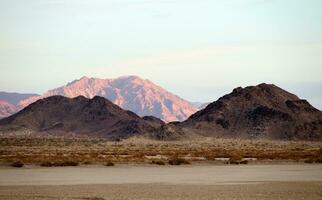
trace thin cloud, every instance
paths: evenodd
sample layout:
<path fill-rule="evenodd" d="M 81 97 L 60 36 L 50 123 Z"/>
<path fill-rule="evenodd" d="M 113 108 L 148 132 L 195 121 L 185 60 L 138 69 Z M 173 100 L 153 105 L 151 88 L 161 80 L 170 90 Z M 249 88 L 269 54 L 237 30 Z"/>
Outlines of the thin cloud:
<path fill-rule="evenodd" d="M 131 60 L 118 64 L 116 65 L 125 66 L 135 66 L 139 67 L 148 66 L 153 66 L 167 64 L 185 63 L 190 62 L 201 61 L 211 59 L 222 56 L 222 55 L 232 53 L 240 50 L 240 47 L 236 46 L 219 46 L 221 47 L 206 48 L 202 49 L 182 50 L 183 51 L 170 52 L 159 55 L 149 56 Z"/>

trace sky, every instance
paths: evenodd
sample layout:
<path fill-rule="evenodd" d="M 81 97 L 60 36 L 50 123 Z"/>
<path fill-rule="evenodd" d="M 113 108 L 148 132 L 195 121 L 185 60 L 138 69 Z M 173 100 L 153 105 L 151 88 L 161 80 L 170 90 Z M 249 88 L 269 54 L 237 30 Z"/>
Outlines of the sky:
<path fill-rule="evenodd" d="M 103 78 L 113 78 L 126 75 L 136 75 L 151 80 L 166 89 L 190 101 L 210 102 L 231 91 L 238 86 L 256 85 L 263 82 L 275 84 L 307 100 L 322 111 L 322 0 L 316 0 L 27 0 L 0 0 L 0 91 L 42 93 L 84 76 Z"/>

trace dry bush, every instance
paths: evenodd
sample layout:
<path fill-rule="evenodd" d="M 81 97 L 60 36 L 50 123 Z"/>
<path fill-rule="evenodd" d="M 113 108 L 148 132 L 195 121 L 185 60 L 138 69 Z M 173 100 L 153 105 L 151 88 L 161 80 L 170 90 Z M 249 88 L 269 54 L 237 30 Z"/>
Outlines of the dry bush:
<path fill-rule="evenodd" d="M 54 165 L 54 163 L 47 161 L 43 162 L 40 164 L 40 166 L 45 167 L 53 167 Z"/>
<path fill-rule="evenodd" d="M 312 159 L 307 159 L 303 162 L 311 164 L 312 163 L 314 163 L 314 160 Z"/>
<path fill-rule="evenodd" d="M 242 160 L 243 158 L 242 154 L 239 152 L 232 152 L 229 157 L 230 159 L 235 160 Z"/>
<path fill-rule="evenodd" d="M 54 162 L 46 161 L 42 163 L 41 162 L 40 166 L 45 167 L 61 167 L 74 166 L 78 166 L 79 164 L 78 162 L 74 161 L 56 161 Z"/>
<path fill-rule="evenodd" d="M 170 159 L 168 162 L 170 165 L 178 165 L 187 164 L 191 164 L 188 160 L 181 158 L 180 158 L 176 156 L 175 156 L 171 158 Z"/>
<path fill-rule="evenodd" d="M 115 165 L 112 161 L 107 161 L 104 165 L 104 166 L 108 166 L 108 167 L 112 166 L 116 166 Z"/>
<path fill-rule="evenodd" d="M 230 158 L 228 162 L 226 163 L 229 164 L 240 164 L 240 161 L 242 160 L 237 160 L 233 158 Z"/>
<path fill-rule="evenodd" d="M 239 165 L 240 164 L 248 164 L 248 160 L 244 160 L 240 161 Z"/>
<path fill-rule="evenodd" d="M 20 168 L 24 166 L 24 165 L 25 164 L 20 161 L 16 161 L 12 163 L 11 164 L 12 167 Z"/>
<path fill-rule="evenodd" d="M 241 152 L 237 150 L 233 150 L 230 154 L 229 156 L 229 160 L 228 163 L 231 164 L 241 164 L 243 157 Z"/>
<path fill-rule="evenodd" d="M 296 141 L 246 140 L 214 138 L 201 139 L 190 141 L 157 141 L 140 138 L 133 138 L 116 143 L 102 139 L 53 137 L 47 138 L 36 137 L 32 138 L 24 137 L 16 138 L 18 137 L 0 137 L 0 163 L 12 163 L 18 160 L 27 163 L 35 164 L 40 163 L 44 166 L 67 166 L 63 162 L 71 159 L 83 164 L 99 163 L 103 164 L 108 160 L 121 163 L 146 163 L 146 156 L 162 156 L 162 159 L 154 159 L 157 160 L 175 160 L 188 155 L 188 160 L 192 162 L 194 157 L 203 157 L 207 160 L 212 160 L 215 158 L 230 158 L 234 162 L 240 162 L 243 157 L 257 158 L 257 160 L 282 160 L 307 161 L 311 160 L 315 163 L 322 162 L 322 142 Z"/>
<path fill-rule="evenodd" d="M 322 163 L 322 158 L 309 158 L 304 161 L 306 163 Z"/>
<path fill-rule="evenodd" d="M 60 166 L 77 166 L 80 164 L 76 161 L 65 161 L 60 163 L 59 162 Z"/>
<path fill-rule="evenodd" d="M 90 161 L 85 161 L 81 164 L 88 165 L 89 165 L 93 163 Z"/>
<path fill-rule="evenodd" d="M 154 160 L 150 163 L 152 164 L 159 165 L 165 165 L 165 162 L 161 160 Z"/>

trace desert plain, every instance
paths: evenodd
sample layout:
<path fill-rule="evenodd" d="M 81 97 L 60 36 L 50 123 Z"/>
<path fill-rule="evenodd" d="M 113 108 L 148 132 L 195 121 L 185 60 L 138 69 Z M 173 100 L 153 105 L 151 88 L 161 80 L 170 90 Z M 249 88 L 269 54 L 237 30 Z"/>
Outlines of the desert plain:
<path fill-rule="evenodd" d="M 120 141 L 112 141 L 82 137 L 74 138 L 53 136 L 49 137 L 34 137 L 23 136 L 19 137 L 10 135 L 1 137 L 0 144 L 0 199 L 24 199 L 39 200 L 62 199 L 100 200 L 119 199 L 322 199 L 322 187 L 321 142 L 299 141 L 278 141 L 262 139 L 253 140 L 243 139 L 205 138 L 192 140 L 174 141 L 159 141 L 142 138 L 132 138 Z"/>

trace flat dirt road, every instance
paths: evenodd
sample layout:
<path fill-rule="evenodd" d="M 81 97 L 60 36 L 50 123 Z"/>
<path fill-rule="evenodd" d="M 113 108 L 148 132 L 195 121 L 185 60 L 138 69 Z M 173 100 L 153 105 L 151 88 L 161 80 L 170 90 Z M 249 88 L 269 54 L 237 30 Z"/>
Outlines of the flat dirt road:
<path fill-rule="evenodd" d="M 98 166 L 80 167 L 50 168 L 24 168 L 20 169 L 10 168 L 0 168 L 0 199 L 33 199 L 37 200 L 62 199 L 104 200 L 113 199 L 322 199 L 322 165 L 308 164 L 286 164 L 284 165 L 229 165 L 205 166 L 201 165 L 181 166 L 130 166 L 102 167 Z"/>

